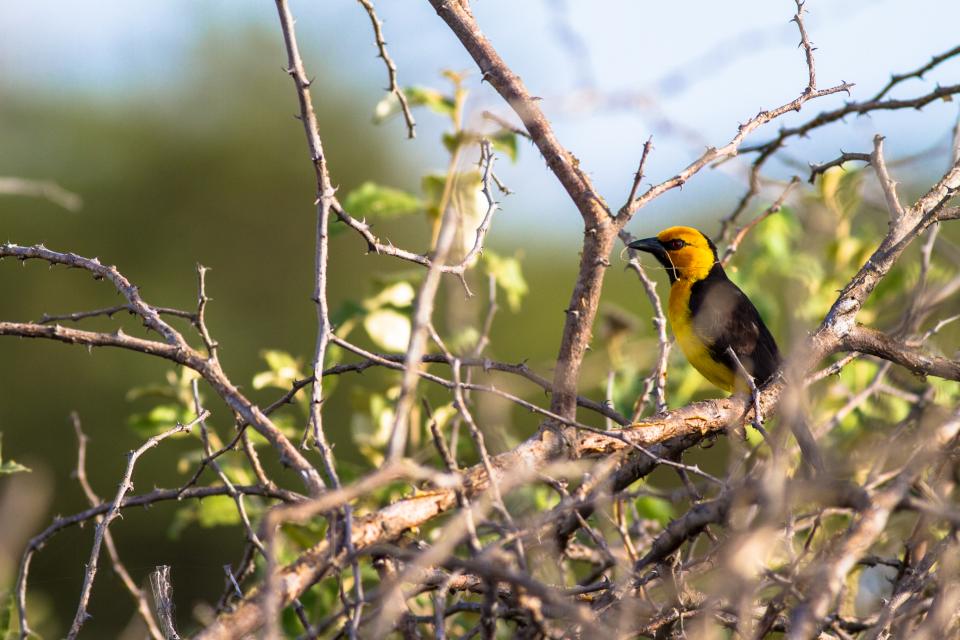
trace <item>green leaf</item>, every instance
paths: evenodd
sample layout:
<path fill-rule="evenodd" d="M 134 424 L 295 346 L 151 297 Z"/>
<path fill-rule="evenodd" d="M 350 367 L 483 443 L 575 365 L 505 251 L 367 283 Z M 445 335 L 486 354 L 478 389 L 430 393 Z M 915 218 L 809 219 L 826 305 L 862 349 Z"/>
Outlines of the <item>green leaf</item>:
<path fill-rule="evenodd" d="M 672 505 L 668 500 L 653 496 L 645 496 L 640 498 L 636 502 L 636 506 L 639 514 L 644 518 L 658 521 L 661 525 L 665 525 L 676 516 Z"/>
<path fill-rule="evenodd" d="M 200 503 L 197 515 L 197 521 L 201 527 L 208 528 L 218 526 L 231 526 L 239 523 L 240 519 L 236 504 L 233 499 L 227 496 L 211 496 L 203 499 Z"/>
<path fill-rule="evenodd" d="M 507 155 L 512 162 L 516 162 L 518 157 L 518 137 L 516 133 L 507 129 L 502 129 L 490 137 L 491 142 L 494 149 Z"/>
<path fill-rule="evenodd" d="M 454 116 L 455 104 L 453 97 L 444 95 L 440 91 L 424 87 L 415 86 L 402 89 L 410 107 L 425 107 L 436 113 L 450 117 Z M 401 111 L 401 106 L 396 95 L 388 92 L 377 104 L 374 111 L 374 123 L 380 123 Z"/>
<path fill-rule="evenodd" d="M 452 335 L 448 340 L 448 347 L 455 353 L 466 353 L 475 348 L 480 338 L 480 333 L 477 328 L 468 326 Z"/>
<path fill-rule="evenodd" d="M 419 198 L 402 190 L 387 187 L 368 181 L 348 194 L 344 201 L 344 208 L 356 217 L 377 217 L 387 219 L 413 214 L 423 210 L 423 204 Z"/>
<path fill-rule="evenodd" d="M 31 469 L 12 460 L 4 462 L 2 458 L 2 449 L 0 449 L 0 475 L 4 475 L 22 472 L 30 472 Z M 0 445 L 2 445 L 2 433 L 0 433 Z"/>
<path fill-rule="evenodd" d="M 820 181 L 820 195 L 826 205 L 836 214 L 841 217 L 847 216 L 853 213 L 859 206 L 861 198 L 860 188 L 863 181 L 863 169 L 848 169 L 841 167 L 834 167 L 824 173 Z"/>
<path fill-rule="evenodd" d="M 775 259 L 789 263 L 789 257 L 792 253 L 790 245 L 790 240 L 794 230 L 791 223 L 793 218 L 789 209 L 785 206 L 779 213 L 771 216 L 761 223 L 756 232 L 757 238 L 766 252 Z"/>
<path fill-rule="evenodd" d="M 335 328 L 343 324 L 358 317 L 364 313 L 364 308 L 358 303 L 352 300 L 345 300 L 338 308 L 331 313 L 330 319 Z"/>
<path fill-rule="evenodd" d="M 506 258 L 499 256 L 492 251 L 486 250 L 483 257 L 487 265 L 487 270 L 495 279 L 498 286 L 505 291 L 508 304 L 512 311 L 518 311 L 523 298 L 528 293 L 529 288 L 523 276 L 520 262 L 517 257 Z"/>
<path fill-rule="evenodd" d="M 175 390 L 168 385 L 154 384 L 131 388 L 126 394 L 125 399 L 128 401 L 133 401 L 145 398 L 158 398 L 174 400 L 178 397 Z"/>
<path fill-rule="evenodd" d="M 379 465 L 383 459 L 383 452 L 389 440 L 395 414 L 393 408 L 393 404 L 383 395 L 374 393 L 368 395 L 364 392 L 357 390 L 353 400 L 355 410 L 351 417 L 350 430 L 353 439 L 362 454 L 374 465 Z"/>
<path fill-rule="evenodd" d="M 376 295 L 365 300 L 361 308 L 372 311 L 388 306 L 400 309 L 409 308 L 412 304 L 416 296 L 416 292 L 413 286 L 408 282 L 404 281 L 400 281 L 387 286 Z"/>
<path fill-rule="evenodd" d="M 440 216 L 439 206 L 446 183 L 446 174 L 428 174 L 423 177 L 421 181 L 421 188 L 424 194 L 425 204 L 424 208 L 428 216 L 435 218 Z"/>
<path fill-rule="evenodd" d="M 465 131 L 461 131 L 456 133 L 444 133 L 441 138 L 442 143 L 448 152 L 452 154 L 460 147 L 470 140 Z"/>
<path fill-rule="evenodd" d="M 2 607 L 0 607 L 0 640 L 7 640 L 15 637 L 15 631 L 13 627 L 13 622 L 15 618 L 14 612 L 15 602 L 12 591 L 4 600 Z"/>
<path fill-rule="evenodd" d="M 363 323 L 365 329 L 373 341 L 380 347 L 388 351 L 398 353 L 403 352 L 407 349 L 411 332 L 411 323 L 409 317 L 390 308 L 382 308 L 374 311 L 367 315 Z"/>
<path fill-rule="evenodd" d="M 264 358 L 268 367 L 267 371 L 258 373 L 254 376 L 252 384 L 255 389 L 261 389 L 269 387 L 274 387 L 284 389 L 289 389 L 295 380 L 301 380 L 307 377 L 303 370 L 303 364 L 301 360 L 284 351 L 276 350 L 263 350 L 260 355 Z"/>
<path fill-rule="evenodd" d="M 233 499 L 228 496 L 209 496 L 196 503 L 186 505 L 176 511 L 168 529 L 168 535 L 176 540 L 186 528 L 193 524 L 197 524 L 205 528 L 220 526 L 232 526 L 240 523 L 240 517 Z"/>
<path fill-rule="evenodd" d="M 412 106 L 423 106 L 441 115 L 451 116 L 454 114 L 455 104 L 454 98 L 446 95 L 435 89 L 424 87 L 414 86 L 403 89 L 405 95 Z"/>
<path fill-rule="evenodd" d="M 128 420 L 128 425 L 142 437 L 151 437 L 171 428 L 178 423 L 185 424 L 193 418 L 192 413 L 188 415 L 182 406 L 171 404 L 164 404 L 153 407 L 148 413 L 131 415 Z M 185 432 L 172 437 L 183 437 L 189 434 Z"/>

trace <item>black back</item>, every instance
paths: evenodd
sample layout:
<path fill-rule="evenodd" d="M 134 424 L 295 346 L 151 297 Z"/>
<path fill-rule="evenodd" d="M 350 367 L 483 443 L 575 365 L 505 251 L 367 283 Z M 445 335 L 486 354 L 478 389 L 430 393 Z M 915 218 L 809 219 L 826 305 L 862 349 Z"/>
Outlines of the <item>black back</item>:
<path fill-rule="evenodd" d="M 758 386 L 766 382 L 780 367 L 781 357 L 775 340 L 761 318 L 756 308 L 743 292 L 727 277 L 721 265 L 717 262 L 706 277 L 692 285 L 689 303 L 694 331 L 709 347 L 712 357 L 737 371 L 736 364 L 727 352 L 727 348 L 731 347 Z"/>

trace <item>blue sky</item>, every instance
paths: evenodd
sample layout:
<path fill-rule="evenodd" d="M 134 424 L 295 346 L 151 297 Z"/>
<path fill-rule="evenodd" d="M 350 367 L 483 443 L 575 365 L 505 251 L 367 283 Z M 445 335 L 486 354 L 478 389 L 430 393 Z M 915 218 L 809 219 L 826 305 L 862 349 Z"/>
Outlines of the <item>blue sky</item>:
<path fill-rule="evenodd" d="M 643 140 L 653 133 L 655 150 L 648 167 L 650 181 L 672 176 L 708 144 L 723 144 L 736 132 L 736 124 L 759 111 L 793 99 L 806 84 L 806 69 L 795 26 L 788 21 L 796 7 L 788 0 L 738 0 L 722 3 L 687 0 L 668 3 L 636 0 L 475 0 L 473 9 L 484 32 L 542 103 L 562 142 L 578 156 L 612 206 L 619 206 L 628 189 Z M 49 90 L 64 86 L 106 96 L 174 81 L 198 36 L 210 29 L 231 30 L 259 23 L 276 29 L 275 5 L 270 1 L 214 0 L 120 1 L 36 0 L 0 3 L 0 71 L 7 82 Z M 807 28 L 816 47 L 819 86 L 824 87 L 846 80 L 857 83 L 852 97 L 859 100 L 876 92 L 892 72 L 909 70 L 959 43 L 960 3 L 950 0 L 808 0 Z M 366 14 L 355 1 L 292 1 L 308 68 L 322 57 L 335 62 L 342 75 L 367 91 L 373 104 L 385 81 L 383 68 L 376 58 Z M 474 65 L 425 0 L 385 0 L 378 3 L 390 51 L 399 66 L 401 84 L 441 85 L 438 74 L 443 68 L 474 69 Z M 887 114 L 851 120 L 852 126 L 832 128 L 791 146 L 789 152 L 806 161 L 826 161 L 844 150 L 868 150 L 875 131 L 888 135 L 888 155 L 911 154 L 942 142 L 957 113 L 957 104 L 937 103 L 918 113 Z M 527 147 L 519 164 L 500 171 L 517 193 L 504 206 L 532 217 L 555 212 L 561 230 L 578 224 L 576 213 L 533 149 Z M 708 171 L 679 192 L 660 199 L 633 225 L 648 231 L 709 198 L 723 212 L 734 203 L 743 180 L 738 162 L 717 171 Z M 907 98 L 940 83 L 960 82 L 960 61 L 954 60 L 935 71 L 926 82 L 908 82 L 894 94 Z M 420 139 L 412 143 L 421 157 L 438 157 L 434 124 L 423 115 Z M 476 84 L 471 110 L 493 109 L 508 114 L 492 89 Z M 842 94 L 817 101 L 785 121 L 804 119 L 847 99 Z M 756 132 L 751 140 L 766 139 L 777 125 Z M 773 162 L 774 173 L 786 177 L 792 170 Z M 399 125 L 385 129 L 385 135 L 403 135 Z M 669 130 L 662 125 L 665 119 L 682 126 Z"/>

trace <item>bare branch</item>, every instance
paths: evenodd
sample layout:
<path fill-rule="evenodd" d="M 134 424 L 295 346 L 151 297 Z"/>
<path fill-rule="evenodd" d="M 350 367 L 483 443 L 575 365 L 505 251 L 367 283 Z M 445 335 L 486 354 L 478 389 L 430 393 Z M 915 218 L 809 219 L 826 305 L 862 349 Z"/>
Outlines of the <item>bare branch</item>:
<path fill-rule="evenodd" d="M 111 531 L 104 530 L 104 540 L 112 566 L 126 589 L 130 593 L 137 605 L 137 610 L 147 627 L 148 634 L 156 640 L 166 640 L 159 628 L 143 592 L 130 575 L 120 558 Z M 78 457 L 76 471 L 76 477 L 90 505 L 94 507 L 101 503 L 101 499 L 96 495 L 89 483 L 86 473 L 86 457 L 88 437 L 83 433 L 79 417 L 74 411 L 70 417 L 78 442 Z M 100 524 L 102 517 L 96 517 L 96 524 Z"/>
<path fill-rule="evenodd" d="M 960 45 L 940 54 L 933 56 L 929 62 L 914 70 L 903 74 L 892 74 L 890 80 L 871 100 L 876 101 L 882 99 L 892 88 L 906 80 L 913 78 L 917 78 L 922 79 L 925 73 L 931 70 L 943 62 L 955 56 L 960 55 Z"/>
<path fill-rule="evenodd" d="M 126 299 L 130 308 L 148 327 L 164 337 L 165 343 L 129 336 L 121 330 L 108 334 L 33 323 L 0 322 L 0 335 L 12 335 L 31 338 L 43 338 L 91 347 L 108 346 L 123 348 L 168 359 L 197 371 L 227 404 L 271 443 L 277 450 L 283 463 L 293 467 L 310 491 L 319 490 L 323 485 L 318 473 L 262 411 L 243 396 L 227 377 L 216 359 L 204 357 L 187 343 L 182 335 L 161 319 L 158 310 L 142 300 L 137 288 L 113 266 L 103 266 L 98 259 L 89 259 L 70 253 L 58 253 L 42 246 L 24 247 L 8 243 L 0 244 L 0 258 L 13 257 L 19 260 L 38 259 L 54 265 L 58 264 L 85 270 L 93 274 L 94 279 L 108 279 Z"/>
<path fill-rule="evenodd" d="M 794 176 L 774 203 L 746 225 L 738 229 L 733 239 L 727 247 L 720 262 L 722 266 L 726 267 L 733 255 L 738 249 L 740 245 L 750 231 L 768 217 L 780 211 L 790 192 L 799 182 L 799 178 Z"/>
<path fill-rule="evenodd" d="M 834 167 L 842 167 L 845 163 L 855 161 L 862 161 L 867 163 L 871 163 L 873 159 L 871 154 L 842 152 L 839 157 L 822 164 L 810 164 L 810 174 L 808 182 L 813 185 L 817 176 L 822 174 Z"/>
<path fill-rule="evenodd" d="M 9 176 L 0 178 L 0 195 L 10 195 L 34 197 L 45 199 L 71 212 L 78 212 L 82 207 L 82 198 L 77 194 L 63 188 L 53 181 L 35 180 Z"/>
<path fill-rule="evenodd" d="M 904 214 L 904 210 L 899 200 L 896 190 L 896 184 L 889 175 L 883 154 L 883 137 L 879 135 L 874 137 L 874 151 L 872 152 L 870 161 L 876 172 L 882 189 L 884 194 L 892 222 L 896 223 Z"/>
<path fill-rule="evenodd" d="M 861 115 L 877 111 L 886 111 L 906 109 L 920 109 L 928 104 L 960 93 L 960 84 L 936 87 L 932 92 L 910 99 L 890 99 L 884 100 L 876 99 L 859 102 L 852 101 L 839 108 L 822 112 L 810 120 L 800 125 L 782 128 L 775 138 L 767 142 L 754 145 L 745 146 L 740 149 L 740 153 L 749 153 L 758 152 L 767 157 L 780 148 L 787 139 L 804 135 L 817 128 L 840 120 L 849 115 Z"/>
<path fill-rule="evenodd" d="M 920 440 L 921 448 L 886 488 L 871 498 L 869 504 L 824 559 L 813 566 L 812 574 L 808 576 L 809 584 L 814 585 L 809 595 L 794 611 L 787 637 L 793 640 L 803 640 L 815 636 L 830 605 L 840 591 L 844 578 L 856 562 L 883 531 L 890 515 L 906 494 L 922 469 L 921 462 L 933 455 L 937 455 L 940 448 L 955 437 L 960 430 L 960 413 L 954 412 L 950 419 L 936 427 L 930 437 Z"/>
<path fill-rule="evenodd" d="M 133 489 L 132 478 L 135 465 L 141 455 L 167 438 L 176 434 L 188 431 L 198 422 L 206 418 L 209 413 L 205 412 L 189 423 L 185 425 L 178 424 L 158 435 L 150 438 L 139 448 L 129 453 L 127 465 L 116 495 L 109 509 L 98 524 L 94 537 L 94 541 L 87 564 L 78 607 L 72 624 L 67 637 L 71 640 L 77 637 L 82 626 L 89 616 L 87 612 L 87 606 L 98 566 L 100 551 L 104 537 L 110 524 L 120 514 L 120 506 L 125 494 Z"/>
<path fill-rule="evenodd" d="M 172 584 L 170 578 L 170 565 L 157 566 L 150 576 L 151 587 L 156 608 L 164 631 L 165 640 L 179 640 L 180 637 L 176 630 L 174 618 L 174 611 L 172 591 Z"/>
<path fill-rule="evenodd" d="M 858 325 L 851 330 L 843 339 L 844 348 L 849 350 L 876 356 L 901 365 L 920 375 L 930 375 L 956 381 L 960 379 L 960 362 L 937 356 L 925 355 L 879 331 Z"/>
<path fill-rule="evenodd" d="M 400 106 L 408 132 L 408 138 L 412 139 L 416 137 L 415 128 L 416 124 L 405 94 L 398 84 L 397 79 L 397 68 L 386 48 L 386 43 L 382 31 L 382 23 L 379 19 L 372 3 L 368 0 L 358 0 L 367 13 L 373 29 L 379 57 L 383 60 L 387 70 L 389 86 L 387 90 L 394 95 Z"/>

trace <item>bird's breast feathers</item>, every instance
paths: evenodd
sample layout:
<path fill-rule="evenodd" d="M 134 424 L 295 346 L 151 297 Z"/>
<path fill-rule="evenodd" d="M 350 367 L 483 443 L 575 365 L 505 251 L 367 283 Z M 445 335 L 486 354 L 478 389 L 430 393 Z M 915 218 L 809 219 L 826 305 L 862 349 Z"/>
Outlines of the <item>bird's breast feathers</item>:
<path fill-rule="evenodd" d="M 711 350 L 715 339 L 709 335 L 702 335 L 703 331 L 699 331 L 691 311 L 690 300 L 694 283 L 689 280 L 677 280 L 671 288 L 668 309 L 669 318 L 678 344 L 689 362 L 706 378 L 715 385 L 729 392 L 734 389 L 736 378 L 729 366 L 717 360 Z"/>

